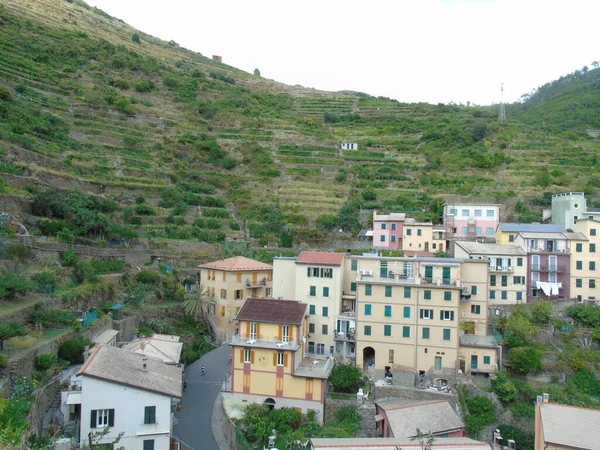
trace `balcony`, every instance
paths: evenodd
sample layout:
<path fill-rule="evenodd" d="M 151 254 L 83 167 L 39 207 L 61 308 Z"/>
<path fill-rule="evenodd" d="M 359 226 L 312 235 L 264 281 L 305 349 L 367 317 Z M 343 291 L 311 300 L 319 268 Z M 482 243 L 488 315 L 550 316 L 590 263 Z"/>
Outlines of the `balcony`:
<path fill-rule="evenodd" d="M 338 341 L 355 342 L 355 335 L 354 331 L 349 332 L 345 332 L 339 331 L 341 332 L 336 332 L 334 335 L 334 340 Z"/>
<path fill-rule="evenodd" d="M 513 267 L 511 266 L 496 266 L 490 265 L 489 267 L 489 271 L 492 272 L 511 273 L 513 272 Z"/>
<path fill-rule="evenodd" d="M 339 319 L 355 319 L 356 315 L 356 311 L 346 309 L 342 311 L 337 315 L 338 320 Z"/>
<path fill-rule="evenodd" d="M 424 284 L 440 286 L 455 286 L 459 285 L 460 281 L 458 278 L 452 278 L 430 277 L 422 277 L 419 284 Z"/>
<path fill-rule="evenodd" d="M 565 272 L 566 268 L 566 266 L 562 265 L 532 265 L 531 271 L 542 272 L 554 272 L 561 273 Z"/>
<path fill-rule="evenodd" d="M 570 249 L 566 248 L 562 249 L 553 248 L 553 247 L 549 248 L 539 247 L 531 247 L 527 246 L 527 252 L 530 253 L 542 253 L 549 254 L 547 253 L 558 254 L 571 254 Z"/>
<path fill-rule="evenodd" d="M 288 341 L 279 339 L 277 336 L 272 338 L 261 336 L 263 335 L 257 336 L 237 335 L 233 336 L 229 344 L 230 345 L 249 347 L 255 347 L 273 349 L 297 351 L 300 347 L 300 344 L 295 340 Z"/>
<path fill-rule="evenodd" d="M 259 288 L 266 287 L 269 280 L 268 281 L 265 277 L 263 279 L 255 281 L 251 281 L 250 279 L 246 279 L 246 283 L 245 283 L 247 288 L 254 289 Z"/>
<path fill-rule="evenodd" d="M 384 276 L 379 275 L 379 276 L 373 274 L 373 271 L 367 270 L 360 271 L 357 279 L 360 281 L 366 281 L 386 283 L 409 284 L 415 284 L 415 280 L 414 276 L 410 276 L 390 271 Z"/>

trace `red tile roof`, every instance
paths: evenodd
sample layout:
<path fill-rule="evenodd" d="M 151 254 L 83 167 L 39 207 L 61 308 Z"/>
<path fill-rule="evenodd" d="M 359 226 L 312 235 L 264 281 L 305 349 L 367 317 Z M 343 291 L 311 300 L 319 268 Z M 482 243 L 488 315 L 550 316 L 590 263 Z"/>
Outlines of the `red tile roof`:
<path fill-rule="evenodd" d="M 315 264 L 326 265 L 336 265 L 341 266 L 343 262 L 344 258 L 344 253 L 326 252 L 320 252 L 304 251 L 300 253 L 297 259 L 297 263 Z"/>
<path fill-rule="evenodd" d="M 200 265 L 199 268 L 203 268 L 210 269 L 228 271 L 245 271 L 268 270 L 272 270 L 273 266 L 269 264 L 258 261 L 242 256 L 233 257 L 213 262 Z"/>
<path fill-rule="evenodd" d="M 308 305 L 294 300 L 285 300 L 262 298 L 247 298 L 237 315 L 235 319 L 246 321 L 301 325 L 304 319 Z"/>

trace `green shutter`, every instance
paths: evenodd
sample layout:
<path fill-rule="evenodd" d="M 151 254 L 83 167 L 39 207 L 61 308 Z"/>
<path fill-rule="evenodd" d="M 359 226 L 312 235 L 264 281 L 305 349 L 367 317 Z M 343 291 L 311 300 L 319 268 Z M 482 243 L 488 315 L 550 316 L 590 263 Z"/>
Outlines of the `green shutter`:
<path fill-rule="evenodd" d="M 323 296 L 325 297 L 329 297 L 329 287 L 323 287 Z"/>
<path fill-rule="evenodd" d="M 311 315 L 315 315 L 315 309 L 316 309 L 315 305 L 310 305 L 309 308 L 309 314 Z"/>
<path fill-rule="evenodd" d="M 409 287 L 405 287 L 404 290 L 404 298 L 411 298 L 411 288 Z"/>
<path fill-rule="evenodd" d="M 419 314 L 421 319 L 423 319 L 424 313 L 423 311 L 425 310 L 421 309 L 420 310 L 420 314 Z"/>
<path fill-rule="evenodd" d="M 453 321 L 454 321 L 454 311 L 451 311 L 450 314 L 450 320 Z"/>
<path fill-rule="evenodd" d="M 431 299 L 431 291 L 429 290 L 425 290 L 424 293 L 424 299 L 429 300 Z"/>
<path fill-rule="evenodd" d="M 443 310 L 440 310 L 440 320 L 443 320 L 444 312 Z"/>
<path fill-rule="evenodd" d="M 391 317 L 392 313 L 392 306 L 390 305 L 385 305 L 385 313 L 384 313 L 386 317 Z"/>
<path fill-rule="evenodd" d="M 392 297 L 392 286 L 385 286 L 385 297 Z"/>
<path fill-rule="evenodd" d="M 410 318 L 410 312 L 411 310 L 409 306 L 405 306 L 403 312 L 403 317 L 406 318 Z"/>
<path fill-rule="evenodd" d="M 351 269 L 352 271 L 356 271 L 357 269 L 358 263 L 357 265 L 358 261 L 356 260 L 351 260 Z"/>
<path fill-rule="evenodd" d="M 484 356 L 484 364 L 489 364 L 491 363 L 491 359 L 490 356 Z"/>
<path fill-rule="evenodd" d="M 95 429 L 97 426 L 97 411 L 95 410 L 91 410 L 90 427 L 90 428 Z"/>
<path fill-rule="evenodd" d="M 109 415 L 108 422 L 109 427 L 114 427 L 114 422 L 115 410 L 113 409 L 109 409 Z"/>
<path fill-rule="evenodd" d="M 311 268 L 309 267 L 307 267 L 307 277 L 310 277 L 311 275 Z"/>
<path fill-rule="evenodd" d="M 425 339 L 429 339 L 430 337 L 430 328 L 427 327 L 422 329 L 422 338 Z"/>
<path fill-rule="evenodd" d="M 372 285 L 365 285 L 365 295 L 370 296 L 372 292 Z"/>
<path fill-rule="evenodd" d="M 446 279 L 450 278 L 451 274 L 451 268 L 449 267 L 443 267 L 443 278 L 447 278 Z"/>
<path fill-rule="evenodd" d="M 328 307 L 323 307 L 322 309 L 323 317 L 328 317 Z"/>
<path fill-rule="evenodd" d="M 431 266 L 426 266 L 425 269 L 425 277 L 430 278 L 432 278 L 433 274 L 433 267 Z"/>
<path fill-rule="evenodd" d="M 471 295 L 476 295 L 477 293 L 477 286 L 471 286 Z"/>
<path fill-rule="evenodd" d="M 450 340 L 451 338 L 451 330 L 449 329 L 444 329 L 443 332 L 443 340 Z"/>
<path fill-rule="evenodd" d="M 410 338 L 410 327 L 408 326 L 404 326 L 403 329 L 403 337 L 406 338 Z"/>
<path fill-rule="evenodd" d="M 384 336 L 391 336 L 391 325 L 384 325 Z"/>
<path fill-rule="evenodd" d="M 371 315 L 371 304 L 365 304 L 365 315 Z"/>
<path fill-rule="evenodd" d="M 371 334 L 371 326 L 369 326 L 365 325 L 364 328 L 364 335 L 366 336 L 370 336 Z"/>
<path fill-rule="evenodd" d="M 350 288 L 351 292 L 356 292 L 357 288 L 357 286 L 356 282 L 352 282 L 350 285 Z"/>

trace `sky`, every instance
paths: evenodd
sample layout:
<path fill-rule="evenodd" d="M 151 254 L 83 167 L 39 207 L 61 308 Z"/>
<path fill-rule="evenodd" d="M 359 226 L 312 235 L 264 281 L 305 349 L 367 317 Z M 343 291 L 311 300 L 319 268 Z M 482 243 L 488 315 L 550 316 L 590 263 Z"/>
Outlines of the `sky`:
<path fill-rule="evenodd" d="M 172 40 L 184 47 L 207 56 L 220 55 L 225 63 L 251 73 L 258 67 L 263 77 L 285 83 L 332 91 L 351 90 L 408 102 L 492 104 L 501 100 L 500 86 L 504 82 L 504 101 L 509 103 L 544 84 L 599 60 L 597 25 L 600 7 L 597 0 L 304 0 L 87 0 L 88 4 L 95 6 L 144 32 L 167 41 Z"/>

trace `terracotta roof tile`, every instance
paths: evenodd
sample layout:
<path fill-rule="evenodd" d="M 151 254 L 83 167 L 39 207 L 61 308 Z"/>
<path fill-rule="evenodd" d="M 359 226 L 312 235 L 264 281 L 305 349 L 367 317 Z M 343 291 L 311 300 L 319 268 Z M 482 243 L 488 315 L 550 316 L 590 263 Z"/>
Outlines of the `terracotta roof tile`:
<path fill-rule="evenodd" d="M 272 270 L 273 266 L 269 264 L 258 261 L 242 256 L 237 256 L 229 258 L 197 266 L 201 268 L 229 271 L 242 271 L 265 270 Z"/>
<path fill-rule="evenodd" d="M 285 300 L 262 298 L 247 298 L 237 315 L 235 319 L 246 321 L 301 325 L 306 314 L 307 304 L 292 300 Z"/>
<path fill-rule="evenodd" d="M 341 266 L 343 262 L 344 258 L 344 253 L 326 252 L 322 252 L 302 251 L 296 261 L 297 263 L 329 265 L 336 265 Z"/>

